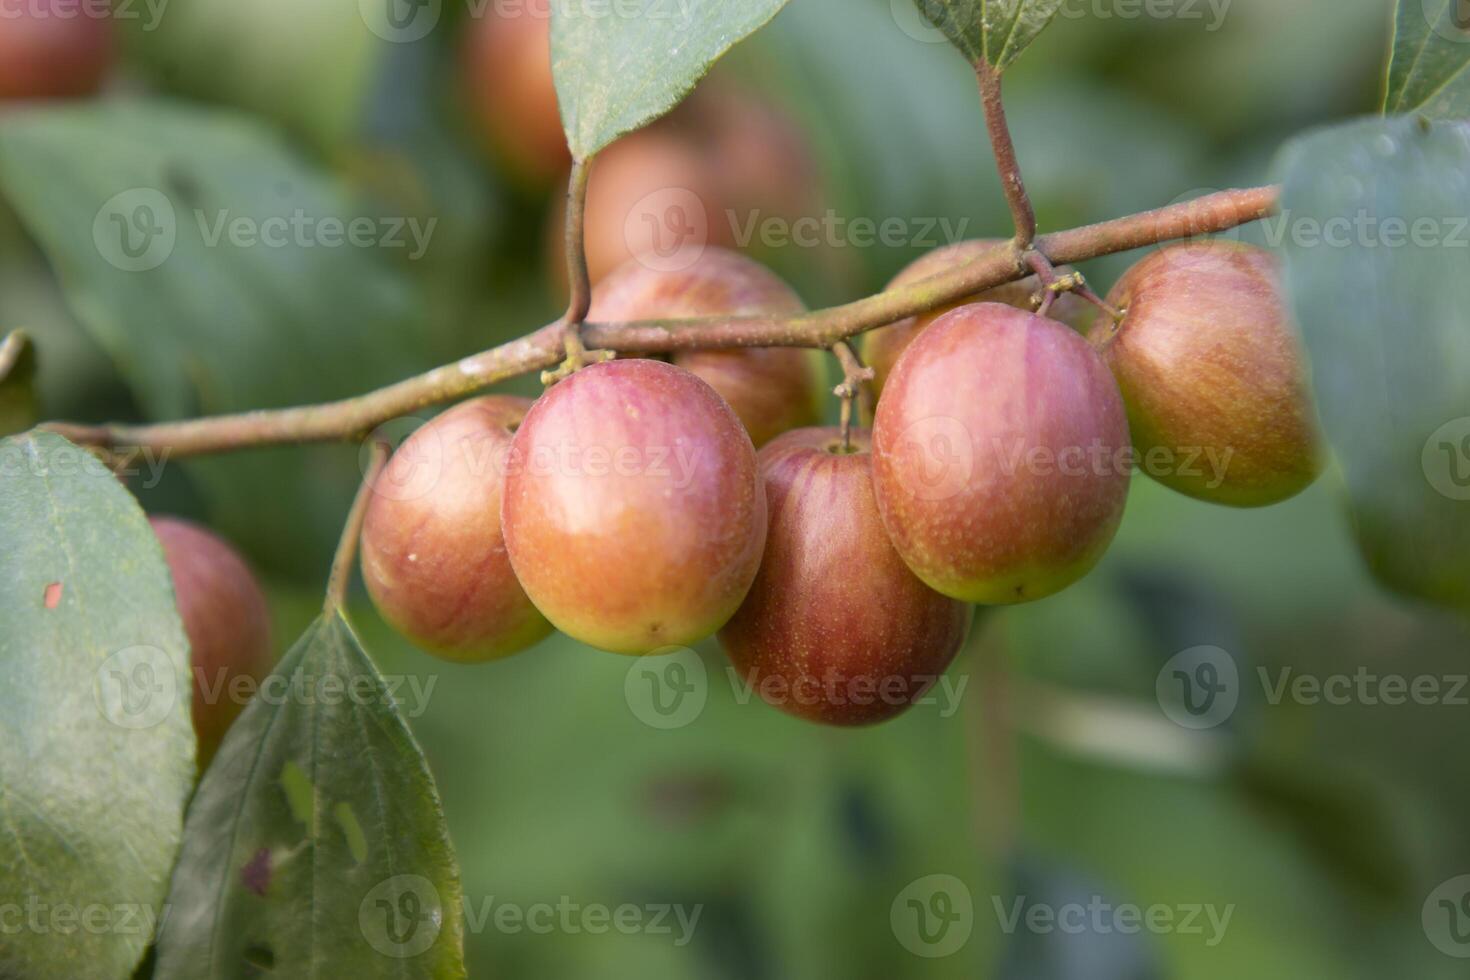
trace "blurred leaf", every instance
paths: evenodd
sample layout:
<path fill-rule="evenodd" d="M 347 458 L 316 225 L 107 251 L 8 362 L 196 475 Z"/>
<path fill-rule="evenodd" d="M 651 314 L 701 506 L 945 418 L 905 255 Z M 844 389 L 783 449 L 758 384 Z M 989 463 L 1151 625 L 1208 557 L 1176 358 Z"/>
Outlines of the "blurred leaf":
<path fill-rule="evenodd" d="M 417 291 L 386 254 L 407 254 L 433 238 L 431 225 L 370 217 L 334 183 L 305 165 L 275 134 L 244 117 L 174 104 L 140 102 L 38 110 L 10 115 L 0 136 L 0 186 L 54 265 L 72 310 L 115 359 L 149 418 L 168 419 L 315 402 L 351 396 L 401 377 L 426 361 Z M 328 554 L 351 491 L 351 452 L 326 454 L 288 450 L 188 464 L 205 485 L 217 523 L 267 565 L 315 575 L 317 556 Z M 347 237 L 350 227 L 366 230 L 362 239 Z"/>
<path fill-rule="evenodd" d="M 1463 118 L 1470 115 L 1470 5 L 1463 0 L 1442 0 L 1437 4 L 1420 0 L 1399 0 L 1396 17 L 1395 37 L 1384 106 L 1387 113 L 1404 113 L 1418 111 L 1435 118 Z"/>
<path fill-rule="evenodd" d="M 35 351 L 27 334 L 18 330 L 5 335 L 0 341 L 0 436 L 9 435 L 30 428 L 37 420 L 39 411 L 35 385 L 37 366 Z"/>
<path fill-rule="evenodd" d="M 974 65 L 985 61 L 998 70 L 1004 70 L 1048 25 L 1060 9 L 1064 0 L 914 0 L 923 16 L 945 34 Z"/>
<path fill-rule="evenodd" d="M 129 978 L 151 940 L 182 832 L 183 812 L 195 773 L 187 645 L 160 547 L 135 500 L 89 453 L 53 435 L 37 434 L 0 441 L 0 688 L 6 697 L 0 730 L 0 907 L 38 917 L 39 926 L 8 926 L 0 946 L 0 976 L 34 979 Z M 96 928 L 96 908 L 108 913 L 107 929 Z M 54 916 L 71 909 L 73 929 Z"/>
<path fill-rule="evenodd" d="M 394 696 L 339 613 L 327 613 L 307 630 L 230 730 L 189 809 L 182 852 L 169 897 L 173 913 L 160 936 L 157 978 L 248 977 L 277 971 L 288 976 L 464 977 L 462 904 L 458 875 L 437 792 L 425 759 L 394 702 Z"/>
<path fill-rule="evenodd" d="M 672 109 L 731 47 L 766 24 L 785 6 L 788 0 L 741 0 L 737 3 L 714 0 L 638 0 L 637 10 L 626 3 L 617 6 L 560 4 L 554 8 L 552 30 L 553 71 L 569 147 L 577 160 L 586 160 L 621 136 L 643 126 Z"/>
<path fill-rule="evenodd" d="M 131 52 L 163 89 L 195 98 L 237 106 L 283 123 L 296 134 L 321 146 L 334 147 L 355 135 L 370 108 L 378 65 L 390 49 L 389 41 L 437 17 L 438 4 L 405 4 L 410 15 L 400 28 L 390 20 L 397 0 L 233 0 L 167 0 L 166 5 L 138 4 L 132 16 L 118 16 L 118 24 L 130 27 Z"/>
<path fill-rule="evenodd" d="M 1310 354 L 1323 422 L 1347 477 L 1359 544 L 1377 578 L 1399 591 L 1461 608 L 1470 607 L 1470 315 L 1470 278 L 1464 274 L 1470 245 L 1470 130 L 1464 126 L 1397 118 L 1356 123 L 1308 135 L 1288 145 L 1278 164 L 1284 179 L 1286 282 Z"/>

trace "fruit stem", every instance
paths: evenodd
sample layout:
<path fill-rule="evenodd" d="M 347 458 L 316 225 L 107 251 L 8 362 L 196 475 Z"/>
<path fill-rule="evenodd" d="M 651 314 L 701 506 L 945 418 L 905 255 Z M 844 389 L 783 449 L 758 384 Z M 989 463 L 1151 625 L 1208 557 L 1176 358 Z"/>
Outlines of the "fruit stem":
<path fill-rule="evenodd" d="M 542 372 L 541 382 L 548 386 L 566 378 L 588 364 L 612 359 L 616 355 L 610 351 L 588 351 L 582 337 L 582 327 L 591 307 L 591 291 L 590 274 L 585 252 L 585 224 L 586 202 L 591 166 L 591 159 L 574 161 L 568 183 L 566 215 L 565 247 L 570 293 L 568 308 L 560 322 L 565 358 L 556 369 Z"/>
<path fill-rule="evenodd" d="M 371 458 L 362 483 L 359 488 L 348 516 L 333 562 L 329 579 L 323 613 L 329 616 L 339 612 L 344 606 L 367 508 L 379 478 L 391 454 L 391 446 L 385 441 L 374 441 Z"/>
<path fill-rule="evenodd" d="M 271 445 L 292 445 L 361 439 L 388 420 L 466 396 L 513 377 L 554 367 L 565 358 L 563 320 L 556 321 L 520 338 L 363 395 L 334 402 L 146 425 L 47 423 L 41 427 L 81 445 L 104 451 L 128 449 L 173 459 Z M 580 332 L 596 346 L 634 353 L 777 346 L 829 348 L 836 342 L 1025 277 L 1025 263 L 1019 263 L 1013 242 L 986 251 L 964 265 L 916 283 L 828 309 L 790 316 L 763 315 L 694 320 L 584 324 Z M 1097 224 L 1039 236 L 1034 247 L 1052 260 L 1066 264 L 1229 229 L 1276 214 L 1281 190 L 1276 185 L 1218 192 L 1198 199 Z"/>
<path fill-rule="evenodd" d="M 1036 236 L 1037 226 L 1035 211 L 1025 187 L 1003 103 L 1001 72 L 982 59 L 974 65 L 979 86 L 989 137 L 1004 191 L 1015 229 L 1015 244 L 1023 250 L 1030 247 Z"/>
<path fill-rule="evenodd" d="M 854 404 L 867 390 L 867 384 L 875 378 L 874 369 L 865 366 L 851 345 L 844 341 L 833 345 L 832 349 L 843 369 L 844 380 L 834 388 L 834 394 L 841 399 L 841 432 L 842 448 L 844 453 L 851 451 L 851 432 Z"/>
<path fill-rule="evenodd" d="M 1047 257 L 1035 248 L 1026 251 L 1025 260 L 1043 283 L 1045 293 L 1040 304 L 1038 313 L 1044 317 L 1059 293 L 1071 292 L 1105 312 L 1112 319 L 1114 326 L 1122 321 L 1123 314 L 1090 288 L 1082 274 L 1075 271 L 1061 276 Z"/>

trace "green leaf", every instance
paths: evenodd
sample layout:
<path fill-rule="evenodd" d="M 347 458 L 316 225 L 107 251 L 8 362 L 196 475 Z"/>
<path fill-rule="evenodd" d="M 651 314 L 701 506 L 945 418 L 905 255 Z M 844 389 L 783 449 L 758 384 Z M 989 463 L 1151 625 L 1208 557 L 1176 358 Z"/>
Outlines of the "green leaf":
<path fill-rule="evenodd" d="M 1385 113 L 1403 113 L 1417 111 L 1435 118 L 1463 118 L 1470 115 L 1470 6 L 1462 0 L 1399 0 L 1396 17 L 1395 37 L 1385 100 Z"/>
<path fill-rule="evenodd" d="M 0 941 L 0 976 L 28 979 L 129 978 L 152 938 L 181 838 L 184 809 L 195 773 L 188 649 L 160 546 L 135 500 L 93 456 L 55 435 L 36 434 L 0 440 L 0 675 L 6 708 L 0 712 L 0 908 L 19 910 L 25 926 L 11 918 Z"/>
<path fill-rule="evenodd" d="M 32 110 L 8 115 L 0 132 L 0 188 L 56 269 L 70 309 L 117 363 L 148 418 L 162 420 L 317 402 L 356 395 L 428 365 L 420 296 L 399 264 L 416 247 L 413 229 L 372 218 L 336 184 L 305 164 L 274 132 L 243 116 L 164 102 L 135 102 Z M 188 463 L 212 505 L 211 521 L 229 536 L 248 543 L 259 562 L 277 570 L 316 575 L 335 542 L 335 529 L 353 488 L 337 475 L 353 472 L 352 454 L 329 450 L 330 466 L 318 454 L 289 450 Z M 342 229 L 365 220 L 364 247 L 351 244 Z"/>
<path fill-rule="evenodd" d="M 679 0 L 637 0 L 615 4 L 556 4 L 553 9 L 552 40 L 553 69 L 563 122 L 573 157 L 585 161 L 619 137 L 643 126 L 672 109 L 731 47 L 769 22 L 786 4 L 788 0 Z"/>
<path fill-rule="evenodd" d="M 16 330 L 0 338 L 0 436 L 13 434 L 29 428 L 40 418 L 35 384 L 37 365 L 34 348 L 25 332 Z"/>
<path fill-rule="evenodd" d="M 987 63 L 998 70 L 1004 70 L 1045 29 L 1061 8 L 1063 0 L 914 0 L 922 16 L 942 32 L 974 64 Z"/>
<path fill-rule="evenodd" d="M 393 701 L 392 693 L 341 616 L 332 612 L 317 620 L 284 658 L 230 730 L 189 809 L 182 852 L 168 900 L 173 911 L 160 938 L 157 980 L 273 976 L 464 978 L 462 896 L 440 802 L 425 759 Z"/>
<path fill-rule="evenodd" d="M 1470 127 L 1397 118 L 1354 123 L 1308 135 L 1289 144 L 1277 164 L 1284 180 L 1286 283 L 1309 350 L 1324 427 L 1345 472 L 1360 546 L 1377 578 L 1399 591 L 1454 606 L 1470 607 L 1470 277 L 1465 276 L 1470 250 Z"/>

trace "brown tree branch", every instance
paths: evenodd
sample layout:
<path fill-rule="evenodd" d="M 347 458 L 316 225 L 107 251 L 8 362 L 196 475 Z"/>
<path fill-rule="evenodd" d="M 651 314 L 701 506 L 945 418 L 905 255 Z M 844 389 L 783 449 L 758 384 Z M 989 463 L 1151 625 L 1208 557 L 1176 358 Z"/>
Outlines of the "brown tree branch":
<path fill-rule="evenodd" d="M 1023 249 L 1031 246 L 1036 234 L 1036 215 L 1023 181 L 1014 143 L 1008 124 L 1002 97 L 1002 73 L 983 61 L 975 65 L 988 132 L 1006 200 L 1013 219 L 1016 244 Z"/>
<path fill-rule="evenodd" d="M 564 359 L 562 318 L 525 337 L 359 397 L 325 404 L 140 426 L 53 423 L 44 427 L 75 442 L 104 449 L 134 448 L 181 457 L 259 446 L 359 439 L 389 420 L 466 396 L 510 377 L 554 367 Z M 848 337 L 916 315 L 1032 274 L 1023 252 L 1012 241 L 992 249 L 966 265 L 919 282 L 841 306 L 788 317 L 763 316 L 698 320 L 584 325 L 582 336 L 589 346 L 634 353 L 755 346 L 830 347 Z M 1280 189 L 1271 186 L 1221 192 L 1189 202 L 1102 223 L 1038 237 L 1034 247 L 1056 264 L 1069 264 L 1173 240 L 1220 232 L 1269 216 L 1276 208 Z"/>

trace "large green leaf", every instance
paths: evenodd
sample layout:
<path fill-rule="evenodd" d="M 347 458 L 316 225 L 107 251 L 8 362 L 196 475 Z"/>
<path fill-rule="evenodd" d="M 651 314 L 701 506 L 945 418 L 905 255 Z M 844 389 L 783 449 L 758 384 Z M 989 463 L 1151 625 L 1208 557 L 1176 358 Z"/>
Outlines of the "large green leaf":
<path fill-rule="evenodd" d="M 27 334 L 22 331 L 14 331 L 0 338 L 0 436 L 13 434 L 29 428 L 37 421 L 38 412 L 35 382 L 37 367 L 35 351 Z"/>
<path fill-rule="evenodd" d="M 168 900 L 173 911 L 160 937 L 157 978 L 312 977 L 463 977 L 463 905 L 456 867 L 439 800 L 427 763 L 394 703 L 392 694 L 341 615 L 331 612 L 311 625 L 232 727 L 189 808 L 183 849 Z"/>
<path fill-rule="evenodd" d="M 1399 0 L 1396 17 L 1395 38 L 1385 101 L 1385 111 L 1391 113 L 1418 111 L 1436 118 L 1462 118 L 1470 116 L 1470 5 L 1463 0 Z"/>
<path fill-rule="evenodd" d="M 1360 122 L 1304 136 L 1288 146 L 1279 162 L 1284 185 L 1286 277 L 1290 298 L 1310 352 L 1323 423 L 1346 474 L 1359 543 L 1377 577 L 1398 590 L 1451 605 L 1470 607 L 1470 275 L 1470 127 L 1397 118 Z"/>
<path fill-rule="evenodd" d="M 555 4 L 553 10 L 552 63 L 564 127 L 575 159 L 586 160 L 619 137 L 646 124 L 673 108 L 730 47 L 768 23 L 788 0 L 682 0 L 635 0 L 616 4 Z"/>
<path fill-rule="evenodd" d="M 1061 8 L 1063 0 L 914 0 L 922 15 L 949 38 L 973 64 L 984 62 L 999 70 L 1004 70 L 1045 29 Z"/>
<path fill-rule="evenodd" d="M 115 359 L 147 416 L 163 420 L 320 401 L 350 396 L 402 377 L 428 360 L 417 312 L 421 299 L 396 260 L 418 249 L 410 229 L 391 220 L 364 217 L 360 204 L 290 151 L 273 131 L 241 115 L 168 103 L 140 102 L 16 112 L 0 126 L 0 187 L 58 272 L 68 302 L 78 318 Z M 271 568 L 319 573 L 352 488 L 334 475 L 353 471 L 350 452 L 329 466 L 311 454 L 288 451 L 190 463 L 214 506 L 213 522 Z M 342 230 L 354 221 L 366 221 L 363 246 L 353 245 Z"/>
<path fill-rule="evenodd" d="M 150 943 L 181 836 L 184 809 L 195 771 L 187 646 L 160 547 L 135 500 L 91 455 L 56 436 L 38 434 L 0 440 L 0 688 L 6 700 L 0 715 L 0 908 L 14 910 L 0 936 L 0 976 L 22 980 L 129 977 Z"/>

